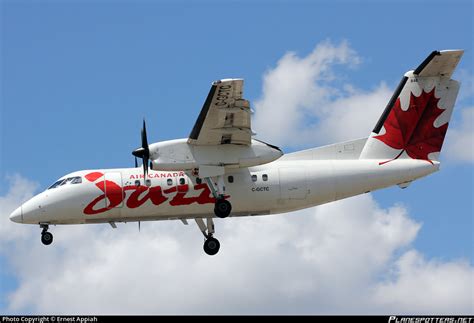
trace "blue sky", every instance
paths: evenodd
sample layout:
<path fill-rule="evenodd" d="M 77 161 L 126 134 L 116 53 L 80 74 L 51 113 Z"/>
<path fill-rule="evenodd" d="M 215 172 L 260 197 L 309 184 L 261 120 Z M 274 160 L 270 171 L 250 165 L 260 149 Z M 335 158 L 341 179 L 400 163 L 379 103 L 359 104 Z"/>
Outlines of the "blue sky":
<path fill-rule="evenodd" d="M 194 2 L 190 1 L 9 1 L 1 0 L 1 130 L 0 195 L 6 195 L 10 186 L 7 177 L 18 174 L 44 188 L 60 176 L 78 169 L 124 167 L 133 166 L 132 150 L 138 145 L 142 118 L 147 120 L 149 141 L 156 141 L 184 137 L 189 134 L 212 81 L 220 78 L 241 77 L 245 79 L 245 96 L 252 102 L 262 98 L 263 77 L 289 50 L 301 57 L 308 55 L 320 42 L 329 41 L 337 44 L 346 40 L 361 60 L 355 68 L 333 67 L 339 77 L 333 86 L 342 86 L 349 81 L 362 91 L 373 91 L 382 81 L 392 91 L 404 72 L 417 66 L 432 50 L 458 48 L 466 51 L 456 75 L 467 81 L 468 89 L 463 85 L 451 126 L 462 125 L 462 110 L 473 107 L 472 71 L 473 67 L 473 9 L 471 1 L 363 1 L 356 3 L 341 1 L 234 1 L 226 3 L 219 1 Z M 397 187 L 374 193 L 375 199 L 383 209 L 399 203 L 405 206 L 413 219 L 423 225 L 412 245 L 427 257 L 444 260 L 465 259 L 473 266 L 473 195 L 474 175 L 472 162 L 443 157 L 442 171 L 415 183 L 404 191 Z M 6 296 L 17 288 L 18 282 L 8 255 L 1 254 L 0 308 L 8 308 Z M 285 152 L 296 150 L 295 146 L 283 146 Z M 322 143 L 316 137 L 314 145 Z"/>

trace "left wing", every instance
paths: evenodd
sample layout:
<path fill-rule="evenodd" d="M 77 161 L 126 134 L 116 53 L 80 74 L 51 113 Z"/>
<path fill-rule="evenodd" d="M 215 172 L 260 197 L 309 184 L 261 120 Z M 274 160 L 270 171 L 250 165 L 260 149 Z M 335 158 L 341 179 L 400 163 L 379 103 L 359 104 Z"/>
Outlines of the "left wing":
<path fill-rule="evenodd" d="M 251 139 L 252 133 L 250 121 L 251 111 L 248 101 L 242 98 L 243 84 L 243 79 L 223 79 L 212 83 L 210 91 L 188 139 L 188 143 L 194 145 L 219 145 L 228 144 L 251 145 Z"/>

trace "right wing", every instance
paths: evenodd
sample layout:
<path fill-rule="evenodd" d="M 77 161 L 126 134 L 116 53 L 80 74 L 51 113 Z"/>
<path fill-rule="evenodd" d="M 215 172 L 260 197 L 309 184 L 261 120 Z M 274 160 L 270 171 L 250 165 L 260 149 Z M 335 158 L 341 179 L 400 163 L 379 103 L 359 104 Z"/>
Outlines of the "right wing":
<path fill-rule="evenodd" d="M 251 111 L 248 101 L 242 98 L 243 84 L 243 79 L 224 79 L 212 83 L 211 89 L 203 106 L 196 122 L 189 136 L 188 143 L 192 145 L 219 145 L 228 144 L 251 145 L 251 140 L 252 132 L 250 122 Z"/>

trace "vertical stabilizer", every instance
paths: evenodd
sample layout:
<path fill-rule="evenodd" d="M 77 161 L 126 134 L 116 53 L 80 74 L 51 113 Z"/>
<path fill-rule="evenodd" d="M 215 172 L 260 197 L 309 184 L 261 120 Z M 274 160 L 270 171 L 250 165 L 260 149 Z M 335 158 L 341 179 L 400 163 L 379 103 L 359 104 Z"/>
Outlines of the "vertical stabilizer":
<path fill-rule="evenodd" d="M 451 76 L 463 54 L 462 50 L 433 51 L 416 69 L 405 74 L 386 107 L 364 147 L 359 159 L 378 159 L 383 164 L 395 159 L 402 158 L 420 159 L 429 161 L 438 160 L 439 156 L 459 89 L 459 82 L 452 80 Z"/>

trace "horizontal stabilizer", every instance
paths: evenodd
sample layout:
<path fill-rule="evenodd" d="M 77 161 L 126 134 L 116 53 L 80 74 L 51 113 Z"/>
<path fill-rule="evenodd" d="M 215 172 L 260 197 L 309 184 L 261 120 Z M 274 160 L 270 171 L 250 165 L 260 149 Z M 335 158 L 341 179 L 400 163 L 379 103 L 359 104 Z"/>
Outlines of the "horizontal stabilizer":
<path fill-rule="evenodd" d="M 414 74 L 421 77 L 435 77 L 437 76 L 450 78 L 461 58 L 464 52 L 463 50 L 445 50 L 441 51 L 434 51 L 417 67 L 413 73 Z"/>

